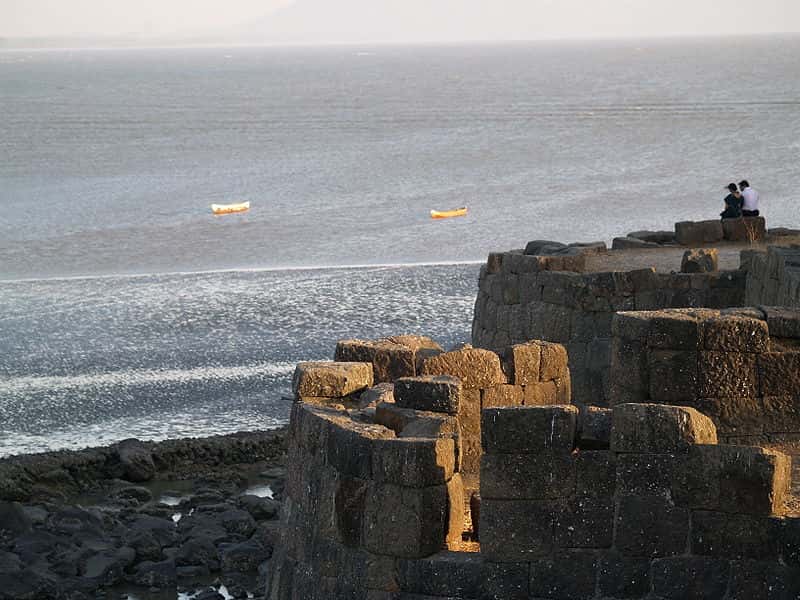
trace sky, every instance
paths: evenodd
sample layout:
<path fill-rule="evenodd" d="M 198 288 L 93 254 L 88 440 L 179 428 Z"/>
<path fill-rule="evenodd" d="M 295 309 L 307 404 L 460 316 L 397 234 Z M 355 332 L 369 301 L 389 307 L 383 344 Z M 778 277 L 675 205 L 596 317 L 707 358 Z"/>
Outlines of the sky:
<path fill-rule="evenodd" d="M 295 42 L 307 43 L 490 40 L 510 40 L 585 37 L 638 37 L 676 35 L 754 34 L 776 32 L 800 32 L 800 0 L 224 0 L 25 0 L 0 0 L 0 37 L 79 36 L 128 36 L 161 37 L 220 36 L 230 41 Z"/>

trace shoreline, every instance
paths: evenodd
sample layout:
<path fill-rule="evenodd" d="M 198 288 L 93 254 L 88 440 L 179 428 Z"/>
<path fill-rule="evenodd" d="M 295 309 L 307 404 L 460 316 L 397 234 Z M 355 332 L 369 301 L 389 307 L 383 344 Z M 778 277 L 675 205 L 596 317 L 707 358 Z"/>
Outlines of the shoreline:
<path fill-rule="evenodd" d="M 335 265 L 270 267 L 246 267 L 202 270 L 170 271 L 151 273 L 130 273 L 87 275 L 74 275 L 64 276 L 19 278 L 5 279 L 0 274 L 0 285 L 7 283 L 29 283 L 59 281 L 71 281 L 116 279 L 120 278 L 129 279 L 168 276 L 190 276 L 237 273 L 266 273 L 308 271 L 357 270 L 365 270 L 377 268 L 384 269 L 422 267 L 475 265 L 483 264 L 484 260 L 442 261 L 430 261 L 399 263 L 390 263 Z"/>
<path fill-rule="evenodd" d="M 280 534 L 278 518 L 286 478 L 284 438 L 286 427 L 274 430 L 150 442 L 131 439 L 109 446 L 79 450 L 66 450 L 0 458 L 0 559 L 0 599 L 35 598 L 68 598 L 75 600 L 118 597 L 142 600 L 166 600 L 202 592 L 212 598 L 227 597 L 243 598 L 263 595 L 265 568 Z"/>

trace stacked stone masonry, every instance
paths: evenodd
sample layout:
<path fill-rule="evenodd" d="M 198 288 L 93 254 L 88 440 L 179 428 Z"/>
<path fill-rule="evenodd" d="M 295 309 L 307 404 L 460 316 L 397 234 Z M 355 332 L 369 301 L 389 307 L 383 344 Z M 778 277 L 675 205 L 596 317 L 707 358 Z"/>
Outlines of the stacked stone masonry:
<path fill-rule="evenodd" d="M 683 309 L 617 313 L 612 324 L 611 377 L 613 381 L 610 400 L 612 405 L 634 402 L 676 404 L 693 407 L 712 418 L 723 440 L 738 443 L 781 443 L 800 440 L 800 309 L 762 307 L 716 311 L 709 309 Z"/>
<path fill-rule="evenodd" d="M 611 344 L 611 323 L 615 312 L 624 311 L 698 307 L 724 308 L 744 306 L 747 272 L 743 270 L 702 273 L 657 273 L 653 268 L 623 272 L 596 272 L 590 273 L 550 270 L 549 258 L 513 252 L 490 255 L 488 262 L 481 270 L 472 330 L 472 343 L 477 347 L 500 351 L 511 345 L 530 339 L 541 339 L 563 344 L 568 351 L 573 400 L 578 404 L 607 405 L 610 391 L 609 371 Z"/>
<path fill-rule="evenodd" d="M 742 253 L 742 266 L 747 270 L 746 301 L 747 305 L 756 305 L 787 306 L 800 307 L 800 246 L 782 247 L 770 246 L 766 252 L 746 251 Z"/>
<path fill-rule="evenodd" d="M 290 429 L 289 479 L 283 513 L 284 533 L 272 561 L 267 597 L 273 600 L 327 599 L 430 600 L 437 598 L 495 599 L 694 598 L 796 598 L 800 592 L 800 519 L 785 514 L 790 482 L 789 457 L 753 446 L 719 446 L 713 421 L 692 408 L 659 404 L 619 404 L 612 409 L 575 407 L 568 404 L 530 405 L 519 403 L 481 410 L 479 552 L 452 551 L 463 532 L 465 513 L 458 424 L 466 390 L 452 375 L 426 374 L 394 381 L 394 403 L 385 393 L 377 407 L 346 408 L 344 396 L 352 396 L 349 383 L 364 369 L 360 363 L 318 363 L 299 366 Z M 339 373 L 340 389 L 328 387 L 329 399 L 299 397 L 307 371 L 329 368 Z M 463 365 L 466 357 L 452 356 L 438 364 Z M 533 377 L 529 365 L 516 360 L 514 369 Z M 543 369 L 540 350 L 537 384 Z M 490 374 L 485 362 L 481 377 Z M 354 378 L 340 376 L 350 370 Z"/>

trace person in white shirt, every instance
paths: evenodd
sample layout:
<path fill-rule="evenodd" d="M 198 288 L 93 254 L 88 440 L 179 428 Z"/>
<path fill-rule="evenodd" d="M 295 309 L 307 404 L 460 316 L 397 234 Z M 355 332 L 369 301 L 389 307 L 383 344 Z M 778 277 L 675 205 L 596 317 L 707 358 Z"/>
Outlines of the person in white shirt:
<path fill-rule="evenodd" d="M 739 185 L 743 199 L 742 212 L 742 216 L 747 217 L 755 217 L 759 216 L 759 194 L 755 189 L 751 188 L 747 180 L 742 180 Z"/>

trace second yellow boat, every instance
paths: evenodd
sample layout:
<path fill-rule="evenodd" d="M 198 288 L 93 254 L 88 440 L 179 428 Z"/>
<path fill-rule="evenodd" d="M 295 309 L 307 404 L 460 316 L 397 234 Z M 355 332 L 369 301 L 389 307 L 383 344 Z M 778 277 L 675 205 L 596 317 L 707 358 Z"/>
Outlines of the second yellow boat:
<path fill-rule="evenodd" d="M 453 209 L 454 210 L 444 211 L 430 210 L 430 214 L 431 218 L 435 219 L 439 219 L 455 217 L 464 216 L 467 214 L 467 206 Z"/>

